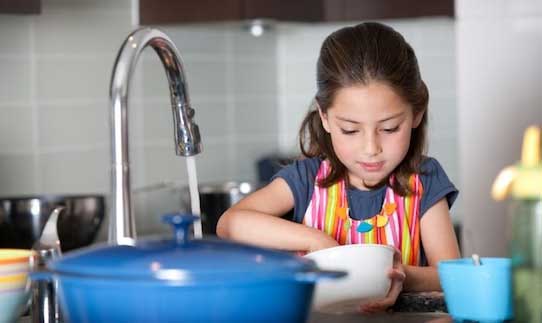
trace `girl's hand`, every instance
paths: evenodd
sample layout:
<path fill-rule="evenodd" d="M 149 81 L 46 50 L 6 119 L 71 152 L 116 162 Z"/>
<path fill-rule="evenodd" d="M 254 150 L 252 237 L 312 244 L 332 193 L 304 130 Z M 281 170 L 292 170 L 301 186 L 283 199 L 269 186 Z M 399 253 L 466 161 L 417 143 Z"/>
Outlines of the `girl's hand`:
<path fill-rule="evenodd" d="M 323 249 L 339 246 L 339 243 L 334 239 L 330 236 L 323 232 L 318 230 L 315 230 L 316 235 L 315 236 L 311 241 L 308 252 L 312 252 L 317 251 Z"/>
<path fill-rule="evenodd" d="M 395 303 L 398 296 L 403 288 L 403 283 L 406 277 L 405 271 L 403 266 L 401 262 L 401 256 L 400 252 L 396 248 L 394 258 L 393 268 L 389 271 L 388 275 L 392 281 L 389 292 L 386 297 L 380 300 L 373 301 L 366 303 L 360 305 L 360 311 L 363 313 L 375 313 L 384 311 Z"/>

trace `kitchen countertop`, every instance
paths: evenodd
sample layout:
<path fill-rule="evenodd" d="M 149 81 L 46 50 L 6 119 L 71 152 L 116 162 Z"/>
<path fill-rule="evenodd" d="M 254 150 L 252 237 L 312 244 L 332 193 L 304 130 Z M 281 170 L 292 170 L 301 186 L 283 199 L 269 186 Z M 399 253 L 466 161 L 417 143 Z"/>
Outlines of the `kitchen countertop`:
<path fill-rule="evenodd" d="M 374 314 L 362 314 L 358 313 L 342 314 L 329 314 L 313 312 L 310 317 L 308 323 L 400 323 L 452 323 L 453 319 L 447 313 L 429 312 L 417 313 L 401 312 Z"/>
<path fill-rule="evenodd" d="M 329 314 L 314 312 L 309 317 L 308 323 L 396 323 L 453 323 L 452 319 L 448 314 L 431 312 L 425 313 L 390 313 L 374 314 L 368 315 L 355 313 L 349 314 Z M 16 323 L 31 323 L 32 321 L 30 316 L 22 316 Z"/>
<path fill-rule="evenodd" d="M 341 314 L 332 314 L 317 312 L 312 312 L 309 317 L 308 323 L 393 323 L 397 322 L 406 323 L 453 323 L 452 318 L 446 313 L 446 309 L 442 293 L 436 292 L 428 293 L 401 293 L 392 309 L 392 312 L 376 314 L 347 313 Z M 16 323 L 31 323 L 31 316 L 23 316 Z"/>
<path fill-rule="evenodd" d="M 452 319 L 448 314 L 431 312 L 423 313 L 402 313 L 398 312 L 394 313 L 387 313 L 366 315 L 357 313 L 345 314 L 329 314 L 313 312 L 310 316 L 308 323 L 397 323 L 453 323 Z M 32 321 L 30 316 L 22 316 L 16 323 L 31 323 Z"/>
<path fill-rule="evenodd" d="M 391 312 L 376 314 L 346 313 L 344 314 L 331 314 L 316 312 L 311 313 L 308 323 L 393 323 L 397 322 L 406 323 L 423 323 L 427 322 L 434 323 L 450 323 L 454 321 L 446 312 L 447 310 L 445 305 L 443 293 L 439 292 L 411 293 L 406 292 L 400 294 L 394 306 L 391 307 Z"/>

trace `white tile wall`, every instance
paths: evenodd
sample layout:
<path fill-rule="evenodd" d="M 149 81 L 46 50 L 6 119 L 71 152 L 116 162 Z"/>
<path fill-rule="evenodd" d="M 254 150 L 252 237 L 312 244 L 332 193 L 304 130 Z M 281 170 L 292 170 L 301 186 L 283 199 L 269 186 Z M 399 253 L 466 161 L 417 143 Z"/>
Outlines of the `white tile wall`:
<path fill-rule="evenodd" d="M 234 130 L 231 113 L 228 109 L 229 104 L 226 100 L 218 98 L 209 98 L 200 100 L 194 99 L 192 104 L 193 108 L 197 110 L 196 120 L 203 138 L 208 139 L 223 139 L 234 134 Z"/>
<path fill-rule="evenodd" d="M 62 104 L 58 103 L 54 104 L 48 103 L 38 104 L 40 123 L 39 121 L 38 133 L 41 150 L 55 149 L 57 147 L 71 147 L 75 148 L 82 146 L 88 146 L 98 145 L 102 147 L 108 147 L 110 135 L 108 119 L 103 117 L 109 112 L 107 100 L 100 101 L 96 101 L 88 102 Z"/>
<path fill-rule="evenodd" d="M 108 148 L 101 148 L 93 149 L 85 148 L 80 150 L 72 149 L 68 149 L 38 154 L 40 165 L 38 171 L 41 176 L 41 192 L 54 194 L 81 193 L 102 193 L 108 191 L 109 179 L 108 159 L 109 153 Z"/>
<path fill-rule="evenodd" d="M 45 193 L 109 192 L 109 82 L 116 53 L 124 39 L 133 28 L 132 1 L 80 0 L 42 0 L 43 14 L 32 16 L 0 15 L 0 141 L 0 196 Z M 236 23 L 160 27 L 171 37 L 181 53 L 185 64 L 191 100 L 202 135 L 204 152 L 197 157 L 198 176 L 201 182 L 257 179 L 254 160 L 274 152 L 292 152 L 296 146 L 297 129 L 314 93 L 314 71 L 317 53 L 323 37 L 343 24 L 281 24 L 259 38 L 252 37 Z M 186 185 L 185 159 L 174 156 L 171 115 L 166 78 L 157 56 L 148 48 L 136 69 L 130 88 L 129 113 L 130 154 L 133 187 L 140 187 L 166 181 L 173 181 L 180 186 Z M 432 103 L 432 112 L 445 109 L 448 117 L 435 118 L 435 132 L 453 133 L 455 111 L 454 90 L 453 22 L 446 19 L 406 21 L 389 21 L 412 40 L 435 99 Z M 179 206 L 171 194 L 154 193 L 137 201 L 135 209 L 141 231 L 149 233 L 161 225 L 155 221 L 160 212 L 172 211 Z M 448 149 L 434 150 L 453 175 L 455 152 L 453 136 L 435 136 L 432 143 L 442 146 L 439 140 L 448 144 Z"/>
<path fill-rule="evenodd" d="M 275 61 L 261 60 L 255 60 L 239 59 L 234 65 L 233 89 L 236 96 L 243 97 L 249 96 L 256 98 L 263 96 L 276 96 L 276 65 Z"/>
<path fill-rule="evenodd" d="M 31 99 L 31 81 L 30 58 L 27 52 L 19 54 L 10 54 L 15 55 L 19 57 L 13 57 L 9 54 L 0 56 L 0 69 L 3 73 L 0 73 L 0 84 L 3 84 L 0 88 L 0 99 L 2 102 L 1 106 L 12 103 L 22 103 L 29 104 Z M 5 44 L 10 42 L 4 42 Z"/>
<path fill-rule="evenodd" d="M 264 95 L 258 99 L 254 98 L 240 98 L 235 101 L 234 123 L 235 135 L 241 139 L 247 137 L 259 137 L 264 136 L 271 137 L 276 139 L 277 133 L 277 125 L 278 121 L 276 112 L 278 108 L 275 96 L 269 96 L 266 101 Z"/>
<path fill-rule="evenodd" d="M 34 166 L 36 157 L 34 154 L 2 154 L 0 157 L 0 187 L 2 191 L 2 196 L 13 196 L 39 193 L 35 185 L 35 180 L 37 173 Z"/>
<path fill-rule="evenodd" d="M 0 108 L 0 150 L 3 154 L 22 153 L 32 154 L 34 148 L 32 140 L 34 133 L 38 130 L 33 127 L 33 116 L 32 109 L 28 106 L 22 105 L 20 106 L 5 106 Z"/>
<path fill-rule="evenodd" d="M 29 58 L 30 50 L 30 42 L 29 42 L 31 30 L 31 26 L 33 19 L 29 17 L 10 15 L 0 15 L 0 30 L 2 31 L 0 34 L 0 44 L 3 44 L 0 56 L 12 55 L 16 57 L 24 56 L 25 58 Z M 4 45 L 9 43 L 9 46 Z"/>
<path fill-rule="evenodd" d="M 113 56 L 77 56 L 65 55 L 43 56 L 39 55 L 36 59 L 36 70 L 34 75 L 36 84 L 36 98 L 37 102 L 59 102 L 102 99 L 108 97 L 108 86 L 110 78 Z"/>

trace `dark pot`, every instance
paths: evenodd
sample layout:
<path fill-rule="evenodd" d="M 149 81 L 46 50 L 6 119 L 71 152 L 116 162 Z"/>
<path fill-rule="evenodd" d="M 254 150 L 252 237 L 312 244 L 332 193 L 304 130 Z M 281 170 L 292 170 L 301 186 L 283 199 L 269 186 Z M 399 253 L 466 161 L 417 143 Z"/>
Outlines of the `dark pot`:
<path fill-rule="evenodd" d="M 44 227 L 52 211 L 57 206 L 62 205 L 66 208 L 59 216 L 57 227 L 62 251 L 67 251 L 89 245 L 93 242 L 105 216 L 105 197 L 100 195 L 85 195 L 63 196 L 33 196 L 0 198 L 0 248 L 15 248 L 30 249 L 40 237 Z"/>
<path fill-rule="evenodd" d="M 199 185 L 199 194 L 203 234 L 209 234 L 216 235 L 216 227 L 221 215 L 229 208 L 249 194 L 253 192 L 256 188 L 254 184 L 247 182 L 235 182 L 214 183 L 206 183 Z M 189 197 L 189 194 L 184 195 Z"/>
<path fill-rule="evenodd" d="M 175 240 L 139 240 L 134 246 L 124 245 L 113 246 L 107 245 L 93 246 L 69 253 L 48 265 L 49 272 L 32 274 L 32 280 L 50 279 L 58 282 L 61 305 L 70 322 L 266 322 L 304 322 L 308 318 L 315 282 L 323 278 L 336 278 L 344 276 L 344 272 L 319 270 L 312 260 L 286 253 L 215 239 L 192 240 L 188 238 L 188 229 L 195 217 L 184 215 L 169 215 L 164 218 L 175 226 Z"/>

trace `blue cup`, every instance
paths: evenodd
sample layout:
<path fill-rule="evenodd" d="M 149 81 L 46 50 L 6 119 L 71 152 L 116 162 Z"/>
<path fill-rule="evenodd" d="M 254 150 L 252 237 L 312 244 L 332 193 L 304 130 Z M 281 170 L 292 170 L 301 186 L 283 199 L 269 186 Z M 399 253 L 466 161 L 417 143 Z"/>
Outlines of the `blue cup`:
<path fill-rule="evenodd" d="M 481 266 L 475 266 L 471 258 L 458 259 L 441 261 L 438 264 L 438 272 L 448 311 L 455 321 L 472 320 L 483 322 L 499 322 L 513 318 L 513 309 L 511 275 L 511 260 L 507 258 L 481 258 Z"/>

